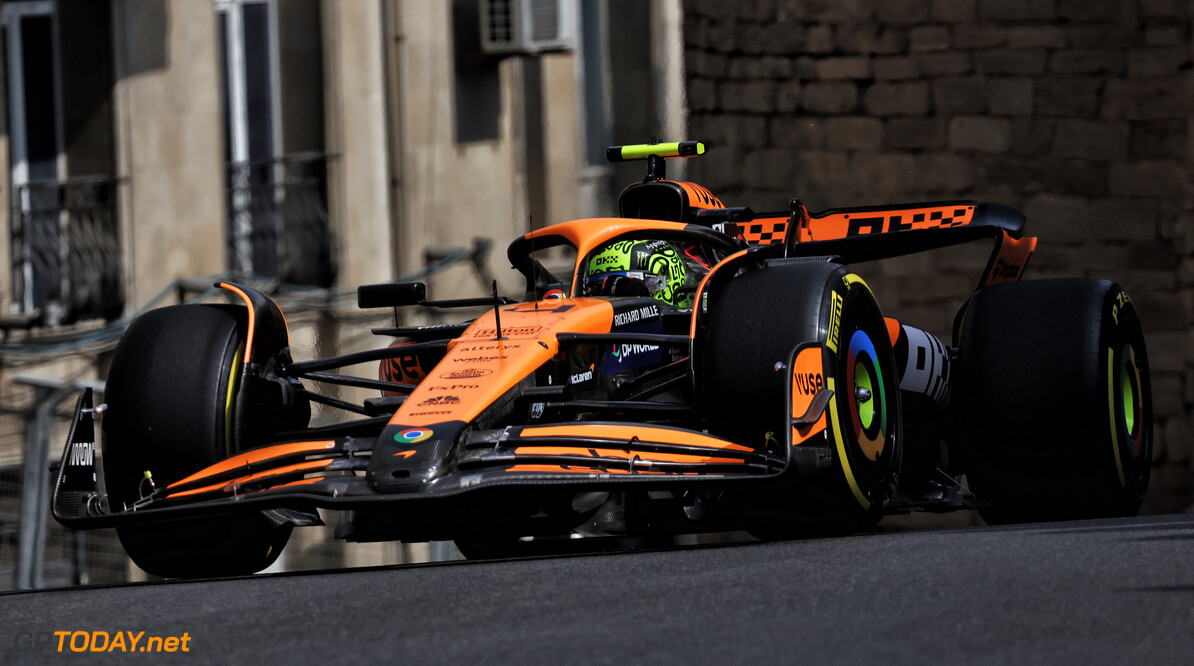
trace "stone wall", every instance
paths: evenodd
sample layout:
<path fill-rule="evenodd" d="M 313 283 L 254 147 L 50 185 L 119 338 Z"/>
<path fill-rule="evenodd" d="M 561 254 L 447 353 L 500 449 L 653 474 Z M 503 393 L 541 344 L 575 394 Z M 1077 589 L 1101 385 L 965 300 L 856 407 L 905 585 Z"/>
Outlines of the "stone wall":
<path fill-rule="evenodd" d="M 1041 239 L 1025 277 L 1094 276 L 1117 280 L 1130 291 L 1146 326 L 1155 404 L 1155 473 L 1146 511 L 1175 511 L 1191 505 L 1191 450 L 1194 446 L 1194 229 L 1191 224 L 1191 168 L 1194 164 L 1190 2 L 1180 0 L 685 0 L 685 41 L 689 137 L 710 143 L 710 156 L 690 165 L 689 176 L 713 189 L 729 205 L 749 205 L 756 210 L 784 210 L 790 197 L 798 194 L 810 209 L 940 199 L 975 199 L 1011 204 L 1028 214 L 1028 231 Z M 896 315 L 921 324 L 948 340 L 949 322 L 978 277 L 988 250 L 983 247 L 938 252 L 867 268 L 871 284 Z"/>

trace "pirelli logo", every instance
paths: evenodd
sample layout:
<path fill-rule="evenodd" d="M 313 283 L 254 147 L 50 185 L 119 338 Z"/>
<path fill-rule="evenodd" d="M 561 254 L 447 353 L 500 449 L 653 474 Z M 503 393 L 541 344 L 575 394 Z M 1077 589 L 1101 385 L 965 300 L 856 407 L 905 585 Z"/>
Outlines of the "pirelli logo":
<path fill-rule="evenodd" d="M 831 306 L 827 342 L 827 346 L 836 354 L 838 350 L 838 339 L 840 335 L 840 323 L 842 311 L 843 298 L 838 292 L 834 291 L 831 298 Z"/>

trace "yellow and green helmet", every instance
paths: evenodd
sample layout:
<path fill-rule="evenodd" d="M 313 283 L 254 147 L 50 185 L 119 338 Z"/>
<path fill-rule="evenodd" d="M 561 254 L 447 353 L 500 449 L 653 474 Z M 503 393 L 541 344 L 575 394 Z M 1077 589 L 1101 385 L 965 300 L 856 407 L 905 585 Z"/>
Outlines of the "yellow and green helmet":
<path fill-rule="evenodd" d="M 696 262 L 686 257 L 682 249 L 672 242 L 661 240 L 625 240 L 612 243 L 593 255 L 586 268 L 586 293 L 597 295 L 632 295 L 636 292 L 625 290 L 620 293 L 607 291 L 610 280 L 625 279 L 641 281 L 646 293 L 637 292 L 639 295 L 649 295 L 657 300 L 679 308 L 692 307 L 693 291 L 680 292 L 681 288 L 696 285 L 704 271 Z"/>

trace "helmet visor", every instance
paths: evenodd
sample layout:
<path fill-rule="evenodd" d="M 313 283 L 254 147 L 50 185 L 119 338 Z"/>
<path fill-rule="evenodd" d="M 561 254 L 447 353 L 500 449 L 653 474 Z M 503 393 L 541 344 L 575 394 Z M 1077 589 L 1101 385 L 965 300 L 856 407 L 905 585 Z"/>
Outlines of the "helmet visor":
<path fill-rule="evenodd" d="M 666 289 L 667 281 L 665 277 L 654 273 L 639 271 L 612 271 L 589 276 L 587 283 L 587 292 L 592 293 L 594 289 L 601 286 L 608 278 L 620 276 L 640 280 L 645 284 L 649 293 L 653 296 Z"/>

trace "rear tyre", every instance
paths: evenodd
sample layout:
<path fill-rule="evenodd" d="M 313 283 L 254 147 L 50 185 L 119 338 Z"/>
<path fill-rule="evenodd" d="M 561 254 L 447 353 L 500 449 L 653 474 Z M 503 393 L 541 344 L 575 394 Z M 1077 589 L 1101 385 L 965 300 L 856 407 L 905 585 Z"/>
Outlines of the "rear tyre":
<path fill-rule="evenodd" d="M 1135 515 L 1141 505 L 1150 475 L 1153 424 L 1148 356 L 1138 316 L 1128 295 L 1118 284 L 1095 279 L 1057 279 L 998 285 L 980 291 L 967 306 L 959 338 L 956 382 L 953 396 L 959 441 L 968 457 L 966 468 L 972 491 L 992 505 L 981 513 L 986 522 L 995 524 Z"/>
<path fill-rule="evenodd" d="M 826 346 L 829 375 L 822 380 L 835 393 L 827 410 L 827 431 L 805 445 L 830 445 L 833 450 L 833 468 L 812 478 L 794 478 L 783 489 L 745 494 L 740 501 L 741 517 L 753 535 L 767 539 L 854 532 L 870 528 L 880 520 L 895 491 L 900 466 L 902 442 L 898 381 L 887 328 L 878 305 L 866 282 L 842 266 L 818 260 L 776 260 L 757 270 L 736 276 L 710 298 L 710 324 L 704 375 L 706 406 L 713 434 L 761 448 L 767 433 L 785 441 L 787 372 L 777 368 L 801 342 L 812 341 Z"/>
<path fill-rule="evenodd" d="M 244 308 L 204 305 L 165 307 L 145 313 L 130 325 L 114 353 L 104 396 L 109 407 L 102 420 L 104 476 L 110 506 L 117 511 L 141 498 L 146 470 L 159 488 L 181 479 L 232 454 L 235 408 L 244 351 Z M 200 577 L 250 574 L 265 568 L 275 561 L 289 537 L 293 525 L 276 523 L 260 513 L 248 513 L 116 529 L 129 558 L 148 573 L 165 577 Z"/>

